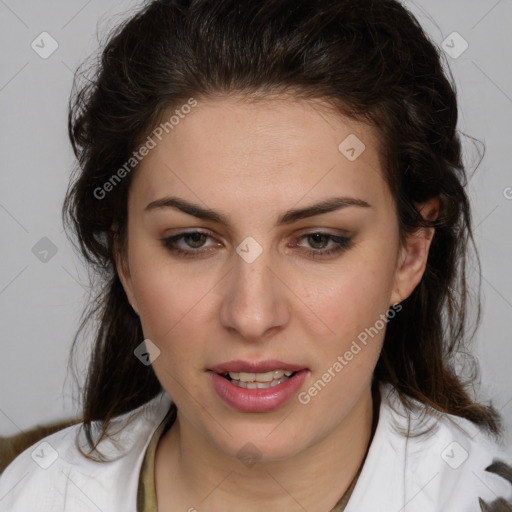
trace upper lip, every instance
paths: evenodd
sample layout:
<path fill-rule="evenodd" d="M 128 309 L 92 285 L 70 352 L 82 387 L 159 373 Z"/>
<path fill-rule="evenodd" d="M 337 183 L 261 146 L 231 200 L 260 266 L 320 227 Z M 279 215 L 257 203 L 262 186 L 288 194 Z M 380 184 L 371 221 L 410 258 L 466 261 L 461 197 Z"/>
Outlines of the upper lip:
<path fill-rule="evenodd" d="M 276 360 L 254 361 L 234 360 L 211 367 L 210 370 L 219 374 L 223 374 L 231 372 L 260 373 L 268 372 L 274 370 L 280 370 L 296 372 L 305 369 L 305 367 Z"/>

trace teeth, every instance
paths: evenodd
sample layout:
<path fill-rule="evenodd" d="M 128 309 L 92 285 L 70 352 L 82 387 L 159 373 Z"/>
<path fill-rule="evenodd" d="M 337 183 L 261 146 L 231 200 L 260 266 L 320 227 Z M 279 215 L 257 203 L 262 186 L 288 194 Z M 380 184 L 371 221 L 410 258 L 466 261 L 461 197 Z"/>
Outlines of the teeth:
<path fill-rule="evenodd" d="M 231 385 L 232 384 L 245 389 L 266 389 L 274 387 L 286 381 L 290 377 L 284 376 L 279 379 L 272 380 L 271 382 L 246 382 L 239 380 L 235 380 L 231 381 Z"/>
<path fill-rule="evenodd" d="M 229 372 L 229 375 L 232 379 L 231 383 L 239 387 L 246 389 L 267 389 L 278 385 L 286 381 L 294 373 L 290 371 L 278 370 L 273 370 L 273 371 L 261 373 Z"/>
<path fill-rule="evenodd" d="M 240 381 L 246 383 L 270 383 L 274 380 L 278 380 L 283 377 L 287 377 L 291 376 L 293 372 L 289 371 L 279 370 L 268 371 L 270 372 L 258 373 L 234 372 L 229 372 L 229 376 L 230 376 L 232 380 Z M 256 389 L 254 386 L 247 389 Z"/>

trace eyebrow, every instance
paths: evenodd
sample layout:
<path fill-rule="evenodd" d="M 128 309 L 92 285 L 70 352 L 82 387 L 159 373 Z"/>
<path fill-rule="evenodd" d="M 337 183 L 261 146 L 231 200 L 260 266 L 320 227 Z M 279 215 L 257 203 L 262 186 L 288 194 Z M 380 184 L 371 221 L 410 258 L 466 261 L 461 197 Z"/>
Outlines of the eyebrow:
<path fill-rule="evenodd" d="M 353 206 L 365 208 L 371 208 L 370 204 L 363 200 L 350 197 L 333 197 L 303 208 L 293 209 L 286 212 L 278 218 L 277 225 L 279 226 L 291 224 L 299 220 L 335 211 L 345 208 Z M 158 199 L 150 203 L 145 207 L 145 211 L 149 211 L 164 208 L 173 208 L 203 220 L 215 222 L 226 226 L 230 225 L 228 219 L 221 213 L 212 209 L 206 208 L 177 197 L 170 196 Z"/>

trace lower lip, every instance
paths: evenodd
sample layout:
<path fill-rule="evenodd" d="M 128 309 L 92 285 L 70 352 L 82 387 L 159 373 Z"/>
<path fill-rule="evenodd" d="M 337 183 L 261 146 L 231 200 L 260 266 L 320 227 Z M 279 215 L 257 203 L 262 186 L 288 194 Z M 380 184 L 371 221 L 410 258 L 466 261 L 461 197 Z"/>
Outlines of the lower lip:
<path fill-rule="evenodd" d="M 220 375 L 212 371 L 208 371 L 213 381 L 213 386 L 218 395 L 229 405 L 235 409 L 247 412 L 264 412 L 273 410 L 285 404 L 291 397 L 297 393 L 303 384 L 309 370 L 305 369 L 299 371 L 282 383 L 271 388 L 265 389 L 247 389 L 239 387 L 233 384 L 227 379 Z"/>

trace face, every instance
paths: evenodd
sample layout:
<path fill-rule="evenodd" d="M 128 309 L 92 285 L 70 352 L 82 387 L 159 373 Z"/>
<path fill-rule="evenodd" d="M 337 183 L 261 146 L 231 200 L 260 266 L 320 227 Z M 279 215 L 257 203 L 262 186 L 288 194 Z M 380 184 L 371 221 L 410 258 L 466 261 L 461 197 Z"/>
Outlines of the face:
<path fill-rule="evenodd" d="M 428 250 L 429 236 L 412 238 L 406 246 L 400 247 L 396 208 L 381 168 L 377 134 L 373 128 L 327 111 L 319 102 L 275 99 L 254 104 L 227 98 L 203 101 L 148 153 L 138 168 L 130 186 L 127 251 L 118 258 L 118 270 L 129 299 L 140 316 L 144 334 L 161 352 L 152 364 L 159 381 L 178 406 L 178 421 L 225 455 L 233 457 L 249 442 L 257 447 L 263 460 L 283 460 L 305 450 L 347 426 L 361 411 L 357 407 L 368 393 L 384 336 L 386 312 L 409 295 L 421 278 Z"/>

